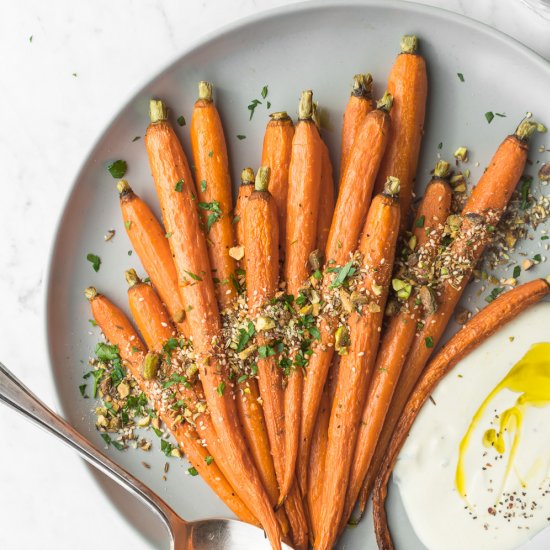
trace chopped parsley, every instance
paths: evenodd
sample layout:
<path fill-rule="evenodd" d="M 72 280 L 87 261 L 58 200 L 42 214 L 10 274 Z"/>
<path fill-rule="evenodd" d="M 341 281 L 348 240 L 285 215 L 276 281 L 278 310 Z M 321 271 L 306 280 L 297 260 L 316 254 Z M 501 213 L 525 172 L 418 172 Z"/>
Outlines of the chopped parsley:
<path fill-rule="evenodd" d="M 200 187 L 202 192 L 205 192 L 207 187 L 207 183 L 206 180 L 201 180 L 200 183 Z"/>
<path fill-rule="evenodd" d="M 180 179 L 175 185 L 175 191 L 178 192 L 182 192 L 184 183 L 183 179 Z"/>
<path fill-rule="evenodd" d="M 101 342 L 96 345 L 95 351 L 96 357 L 101 361 L 107 362 L 116 360 L 120 358 L 119 353 L 119 347 L 115 345 L 111 345 Z"/>
<path fill-rule="evenodd" d="M 258 354 L 260 358 L 266 358 L 275 355 L 275 349 L 272 347 L 268 345 L 262 345 L 264 346 L 259 346 L 258 350 Z"/>
<path fill-rule="evenodd" d="M 177 122 L 180 127 L 182 127 L 186 125 L 186 121 L 183 115 L 181 115 L 177 118 Z"/>
<path fill-rule="evenodd" d="M 206 455 L 204 459 L 207 465 L 211 465 L 214 460 L 214 458 L 210 455 Z"/>
<path fill-rule="evenodd" d="M 189 271 L 185 270 L 184 270 L 186 274 L 187 274 L 193 279 L 197 281 L 202 281 L 202 278 L 199 276 Z"/>
<path fill-rule="evenodd" d="M 520 183 L 520 200 L 521 198 L 520 207 L 524 211 L 529 205 L 529 199 L 530 189 L 533 179 L 531 176 L 522 176 Z"/>
<path fill-rule="evenodd" d="M 267 97 L 268 93 L 268 86 L 266 85 L 262 87 L 261 94 L 261 95 L 264 100 Z"/>
<path fill-rule="evenodd" d="M 490 303 L 496 299 L 505 289 L 504 287 L 495 287 L 488 296 L 485 297 L 485 302 Z"/>
<path fill-rule="evenodd" d="M 494 118 L 494 116 L 495 116 L 493 112 L 490 111 L 485 113 L 485 117 L 488 123 L 490 124 Z"/>
<path fill-rule="evenodd" d="M 98 272 L 100 268 L 101 262 L 102 264 L 100 257 L 92 253 L 88 253 L 86 257 L 87 261 L 89 261 L 92 265 L 93 271 Z"/>
<path fill-rule="evenodd" d="M 353 266 L 353 262 L 350 261 L 340 268 L 330 268 L 326 271 L 329 271 L 337 273 L 335 280 L 331 283 L 330 288 L 332 289 L 337 288 L 344 285 L 347 279 L 353 275 L 356 270 Z"/>
<path fill-rule="evenodd" d="M 88 395 L 86 394 L 87 384 L 81 384 L 80 386 L 79 384 L 79 389 L 80 393 L 83 398 L 88 398 Z"/>
<path fill-rule="evenodd" d="M 126 220 L 124 224 L 126 229 L 129 230 L 132 224 L 132 221 L 130 220 Z"/>
<path fill-rule="evenodd" d="M 535 254 L 537 255 L 533 256 L 533 260 L 536 262 L 540 263 L 542 260 L 542 258 L 540 254 Z"/>
<path fill-rule="evenodd" d="M 514 267 L 513 274 L 513 278 L 517 279 L 519 277 L 521 273 L 521 269 L 519 265 L 517 265 Z"/>
<path fill-rule="evenodd" d="M 93 319 L 89 319 L 88 322 L 94 327 L 98 326 L 97 322 Z"/>
<path fill-rule="evenodd" d="M 255 110 L 258 105 L 262 104 L 262 102 L 256 99 L 253 99 L 248 106 L 248 110 L 250 111 L 250 116 L 249 120 L 251 120 L 254 114 Z"/>
<path fill-rule="evenodd" d="M 243 351 L 252 337 L 253 337 L 256 331 L 253 322 L 249 321 L 246 329 L 239 329 L 239 336 L 238 343 L 236 351 L 239 353 Z"/>
<path fill-rule="evenodd" d="M 121 451 L 125 449 L 126 448 L 124 444 L 115 440 L 114 440 L 106 433 L 102 433 L 101 436 L 107 445 L 113 445 L 117 450 Z"/>
<path fill-rule="evenodd" d="M 83 378 L 86 379 L 92 376 L 94 381 L 93 385 L 92 394 L 94 398 L 96 398 L 99 385 L 99 383 L 105 371 L 105 369 L 99 368 L 99 369 L 91 371 L 87 372 L 89 373 L 84 374 Z"/>
<path fill-rule="evenodd" d="M 225 388 L 226 386 L 224 381 L 222 381 L 218 386 L 215 391 L 219 394 L 217 395 L 223 396 L 224 394 Z"/>
<path fill-rule="evenodd" d="M 243 140 L 247 138 L 245 137 L 247 136 L 243 135 L 240 134 L 236 136 L 238 138 L 236 139 Z"/>
<path fill-rule="evenodd" d="M 440 141 L 437 147 L 440 151 L 441 150 L 443 146 L 443 143 L 441 142 Z"/>
<path fill-rule="evenodd" d="M 208 152 L 209 159 L 210 158 L 214 157 L 213 156 L 213 152 L 212 150 Z"/>
<path fill-rule="evenodd" d="M 137 141 L 141 139 L 141 136 L 136 136 L 132 139 L 132 143 Z"/>
<path fill-rule="evenodd" d="M 198 476 L 198 472 L 195 467 L 191 467 L 187 470 L 189 475 L 194 476 L 192 477 Z"/>
<path fill-rule="evenodd" d="M 416 220 L 415 225 L 417 228 L 421 228 L 424 227 L 425 221 L 425 217 L 426 216 L 422 215 Z"/>
<path fill-rule="evenodd" d="M 175 447 L 169 442 L 167 440 L 161 439 L 161 450 L 167 457 L 171 456 L 172 451 Z"/>
<path fill-rule="evenodd" d="M 464 82 L 465 81 L 464 77 L 462 73 L 457 73 L 457 76 L 461 82 Z"/>
<path fill-rule="evenodd" d="M 433 339 L 431 336 L 427 336 L 426 338 L 425 336 L 425 344 L 427 348 L 433 348 L 434 344 Z"/>
<path fill-rule="evenodd" d="M 198 207 L 210 213 L 207 218 L 206 226 L 207 232 L 209 232 L 213 224 L 217 222 L 222 216 L 222 212 L 221 207 L 219 202 L 215 200 L 208 203 L 206 202 L 199 202 Z"/>
<path fill-rule="evenodd" d="M 127 171 L 127 165 L 126 161 L 120 159 L 113 162 L 107 166 L 107 169 L 113 178 L 118 179 L 123 178 Z"/>

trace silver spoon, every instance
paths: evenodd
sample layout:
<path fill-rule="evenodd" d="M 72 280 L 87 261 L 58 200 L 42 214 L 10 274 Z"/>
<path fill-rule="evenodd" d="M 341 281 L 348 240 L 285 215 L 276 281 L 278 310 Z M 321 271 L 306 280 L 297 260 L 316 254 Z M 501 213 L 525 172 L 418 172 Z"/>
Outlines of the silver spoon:
<path fill-rule="evenodd" d="M 147 505 L 161 520 L 169 532 L 171 541 L 170 548 L 174 550 L 244 550 L 269 549 L 270 545 L 263 531 L 256 527 L 237 520 L 225 519 L 211 519 L 188 522 L 179 517 L 171 507 L 140 481 L 122 468 L 93 446 L 79 433 L 64 420 L 52 411 L 21 383 L 4 365 L 0 362 L 0 400 L 57 437 L 74 449 L 86 460 L 115 481 Z M 283 544 L 284 549 L 291 550 L 289 546 Z"/>

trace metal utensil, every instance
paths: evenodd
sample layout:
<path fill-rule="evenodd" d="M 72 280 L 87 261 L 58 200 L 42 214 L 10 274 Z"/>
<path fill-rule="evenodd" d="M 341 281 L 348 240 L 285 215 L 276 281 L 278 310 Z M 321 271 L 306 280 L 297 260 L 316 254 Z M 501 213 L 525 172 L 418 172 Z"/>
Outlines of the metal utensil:
<path fill-rule="evenodd" d="M 169 532 L 172 550 L 238 550 L 271 548 L 262 530 L 246 523 L 229 519 L 211 519 L 188 522 L 179 517 L 171 507 L 140 481 L 122 468 L 90 444 L 86 439 L 64 420 L 52 411 L 21 383 L 4 365 L 0 362 L 0 401 L 6 404 L 60 439 L 74 449 L 85 459 L 146 504 L 161 520 Z M 283 544 L 283 548 L 291 550 L 289 546 Z"/>

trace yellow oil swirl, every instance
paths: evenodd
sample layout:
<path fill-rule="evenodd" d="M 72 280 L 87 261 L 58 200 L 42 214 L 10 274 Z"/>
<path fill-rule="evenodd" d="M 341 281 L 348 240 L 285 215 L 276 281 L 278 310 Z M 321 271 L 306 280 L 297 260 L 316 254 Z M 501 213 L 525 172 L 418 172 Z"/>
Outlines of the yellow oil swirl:
<path fill-rule="evenodd" d="M 518 363 L 513 367 L 499 384 L 490 392 L 474 415 L 468 429 L 459 446 L 459 454 L 455 478 L 455 485 L 460 495 L 465 499 L 467 498 L 467 485 L 464 464 L 466 455 L 473 432 L 479 424 L 488 405 L 497 394 L 505 389 L 520 394 L 513 406 L 502 413 L 499 417 L 499 430 L 489 429 L 484 432 L 482 443 L 488 447 L 493 446 L 499 454 L 503 454 L 507 451 L 504 436 L 505 431 L 511 436 L 512 442 L 502 483 L 503 488 L 513 467 L 521 437 L 524 412 L 528 407 L 543 407 L 550 404 L 550 343 L 535 343 Z"/>

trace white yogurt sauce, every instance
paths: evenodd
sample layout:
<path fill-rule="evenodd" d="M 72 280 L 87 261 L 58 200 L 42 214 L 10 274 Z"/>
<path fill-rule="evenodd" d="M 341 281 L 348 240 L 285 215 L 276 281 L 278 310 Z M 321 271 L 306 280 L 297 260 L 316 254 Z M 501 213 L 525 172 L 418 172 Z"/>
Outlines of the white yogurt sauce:
<path fill-rule="evenodd" d="M 420 540 L 431 550 L 504 550 L 516 548 L 550 524 L 550 406 L 530 407 L 524 413 L 523 428 L 514 465 L 504 486 L 503 482 L 513 434 L 505 433 L 506 450 L 501 457 L 493 447 L 486 448 L 482 442 L 484 432 L 492 427 L 498 431 L 498 415 L 514 405 L 520 395 L 506 389 L 495 395 L 472 436 L 465 460 L 467 501 L 459 495 L 455 483 L 459 445 L 481 403 L 527 352 L 533 344 L 550 341 L 550 303 L 539 303 L 503 328 L 458 364 L 440 384 L 432 396 L 435 403 L 428 401 L 422 409 L 400 454 L 394 472 L 394 480 L 398 483 L 402 500 L 412 525 Z"/>

